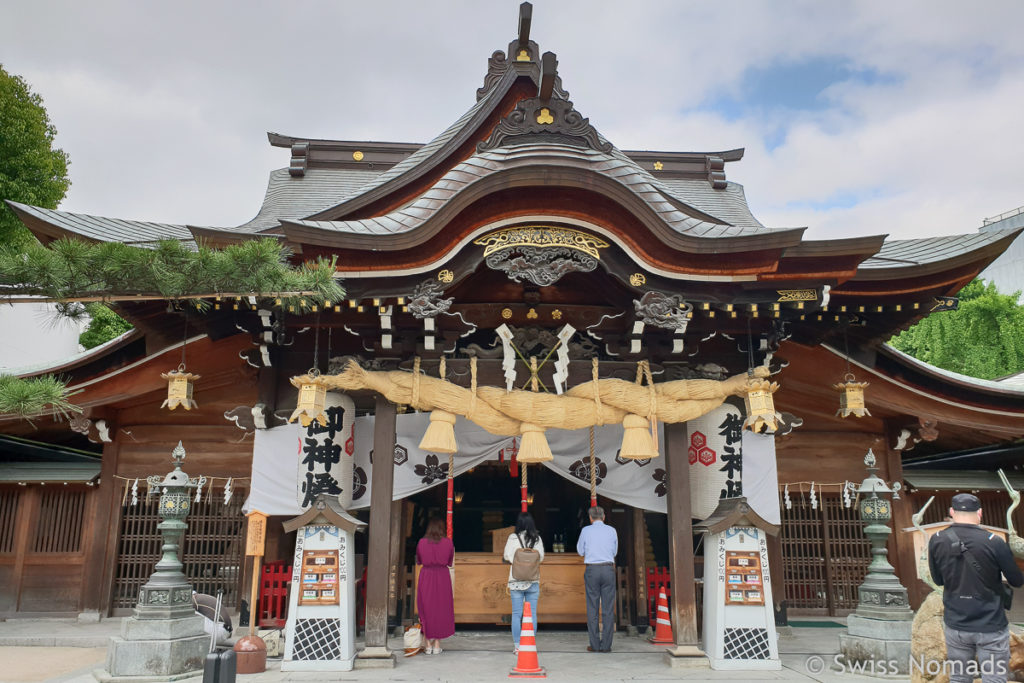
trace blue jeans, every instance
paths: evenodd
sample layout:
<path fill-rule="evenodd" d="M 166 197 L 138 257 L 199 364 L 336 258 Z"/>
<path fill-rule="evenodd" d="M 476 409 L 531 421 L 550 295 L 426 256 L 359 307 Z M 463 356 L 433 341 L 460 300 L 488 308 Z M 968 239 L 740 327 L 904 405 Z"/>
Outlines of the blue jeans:
<path fill-rule="evenodd" d="M 518 647 L 521 633 L 524 607 L 524 601 L 528 601 L 530 605 L 532 618 L 535 632 L 537 627 L 537 605 L 539 594 L 539 582 L 535 582 L 526 590 L 511 590 L 510 593 L 512 605 L 512 633 L 515 646 Z"/>
<path fill-rule="evenodd" d="M 1008 628 L 989 633 L 983 633 L 960 631 L 944 625 L 944 630 L 947 649 L 947 664 L 950 668 L 946 669 L 951 683 L 970 682 L 980 677 L 983 683 L 1006 683 L 1009 670 L 1009 635 Z"/>

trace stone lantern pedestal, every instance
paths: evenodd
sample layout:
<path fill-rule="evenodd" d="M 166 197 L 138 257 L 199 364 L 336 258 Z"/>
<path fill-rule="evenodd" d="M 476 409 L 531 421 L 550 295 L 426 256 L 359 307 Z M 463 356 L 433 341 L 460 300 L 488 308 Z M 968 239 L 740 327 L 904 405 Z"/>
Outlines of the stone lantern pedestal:
<path fill-rule="evenodd" d="M 93 673 L 97 681 L 170 681 L 194 676 L 203 669 L 205 658 L 210 649 L 210 636 L 204 632 L 202 616 L 196 614 L 192 600 L 192 588 L 181 571 L 182 565 L 178 558 L 181 539 L 187 526 L 184 520 L 190 509 L 192 491 L 205 483 L 205 477 L 191 478 L 180 469 L 186 452 L 180 442 L 171 454 L 176 468 L 165 477 L 153 476 L 148 479 L 149 484 L 161 491 L 159 513 L 163 520 L 158 526 L 162 536 L 162 556 L 156 565 L 154 573 L 140 591 L 140 598 L 132 616 L 123 620 L 121 635 L 111 637 L 105 669 Z"/>
<path fill-rule="evenodd" d="M 892 517 L 891 501 L 877 495 L 893 493 L 900 488 L 897 482 L 891 490 L 883 480 L 876 476 L 875 457 L 870 449 L 865 459 L 869 474 L 857 492 L 861 495 L 860 514 L 866 525 L 864 531 L 872 546 L 872 558 L 865 581 L 858 588 L 859 600 L 856 612 L 847 617 L 847 633 L 839 636 L 841 653 L 848 667 L 856 666 L 859 674 L 883 677 L 908 675 L 911 652 L 911 630 L 914 613 L 910 610 L 907 590 L 900 582 L 887 558 L 886 540 L 891 532 L 888 524 Z"/>

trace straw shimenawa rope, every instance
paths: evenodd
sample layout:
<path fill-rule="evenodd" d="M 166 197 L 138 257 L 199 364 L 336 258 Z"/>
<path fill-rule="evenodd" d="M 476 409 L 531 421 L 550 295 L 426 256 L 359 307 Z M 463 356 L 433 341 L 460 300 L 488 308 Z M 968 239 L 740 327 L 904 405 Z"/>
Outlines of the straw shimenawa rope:
<path fill-rule="evenodd" d="M 519 390 L 506 392 L 504 388 L 485 386 L 477 388 L 472 421 L 494 435 L 519 436 L 523 422 L 543 428 L 580 429 L 596 425 L 621 423 L 627 414 L 641 416 L 649 413 L 652 406 L 652 390 L 628 381 L 616 379 L 603 379 L 579 384 L 561 395 Z M 329 388 L 344 391 L 367 389 L 377 392 L 393 403 L 410 405 L 420 410 L 438 410 L 465 416 L 473 400 L 473 391 L 441 379 L 402 371 L 367 371 L 352 360 L 341 373 L 320 378 Z M 705 414 L 719 406 L 728 395 L 743 395 L 749 376 L 744 373 L 725 380 L 677 380 L 653 384 L 655 417 L 665 423 L 685 422 Z M 760 367 L 754 370 L 755 377 L 768 377 L 768 368 Z M 413 384 L 417 384 L 417 403 L 412 402 Z"/>

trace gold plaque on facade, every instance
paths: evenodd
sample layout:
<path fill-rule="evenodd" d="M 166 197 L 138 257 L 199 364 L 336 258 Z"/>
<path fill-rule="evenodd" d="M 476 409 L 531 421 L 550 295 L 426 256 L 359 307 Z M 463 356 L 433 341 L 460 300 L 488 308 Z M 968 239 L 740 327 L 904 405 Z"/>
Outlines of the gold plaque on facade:
<path fill-rule="evenodd" d="M 550 124 L 554 122 L 554 118 L 552 117 L 548 108 L 541 108 L 541 109 L 537 117 L 537 123 L 544 125 Z"/>
<path fill-rule="evenodd" d="M 511 247 L 520 247 L 525 246 L 542 248 L 555 247 L 564 247 L 585 253 L 594 258 L 600 260 L 600 250 L 609 246 L 607 242 L 597 237 L 571 228 L 535 226 L 525 226 L 495 231 L 474 240 L 474 244 L 485 247 L 483 256 L 486 257 L 495 252 Z"/>
<path fill-rule="evenodd" d="M 513 314 L 512 310 L 509 308 L 504 308 L 501 312 L 501 317 L 506 320 L 510 319 Z"/>
<path fill-rule="evenodd" d="M 364 157 L 364 156 L 363 152 L 357 150 L 352 153 L 352 158 L 356 161 L 361 161 Z"/>

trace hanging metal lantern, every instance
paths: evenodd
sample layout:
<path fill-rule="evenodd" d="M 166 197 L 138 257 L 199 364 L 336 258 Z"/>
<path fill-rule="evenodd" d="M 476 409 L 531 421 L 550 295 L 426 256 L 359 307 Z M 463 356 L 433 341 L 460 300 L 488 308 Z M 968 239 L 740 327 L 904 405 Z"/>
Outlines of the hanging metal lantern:
<path fill-rule="evenodd" d="M 756 433 L 775 433 L 778 428 L 778 421 L 782 416 L 775 411 L 773 398 L 772 394 L 780 388 L 778 384 L 765 379 L 750 377 L 747 382 L 744 399 L 747 417 L 743 427 Z"/>
<path fill-rule="evenodd" d="M 318 373 L 311 373 L 306 375 L 291 378 L 291 383 L 299 389 L 297 407 L 289 417 L 287 422 L 293 422 L 298 419 L 303 427 L 307 427 L 314 419 L 323 426 L 327 425 L 328 420 L 324 411 L 326 399 L 327 385 L 324 379 L 320 377 Z"/>
<path fill-rule="evenodd" d="M 846 373 L 843 382 L 832 385 L 833 389 L 840 392 L 840 406 L 835 415 L 846 418 L 852 415 L 859 417 L 871 415 L 866 407 L 864 391 L 869 384 L 868 382 L 856 382 L 853 373 Z"/>
<path fill-rule="evenodd" d="M 167 397 L 160 407 L 173 410 L 180 405 L 187 410 L 199 407 L 193 398 L 194 386 L 193 382 L 201 377 L 190 373 L 185 370 L 185 366 L 182 362 L 177 369 L 167 373 L 161 374 L 161 378 L 168 382 L 168 390 Z"/>

